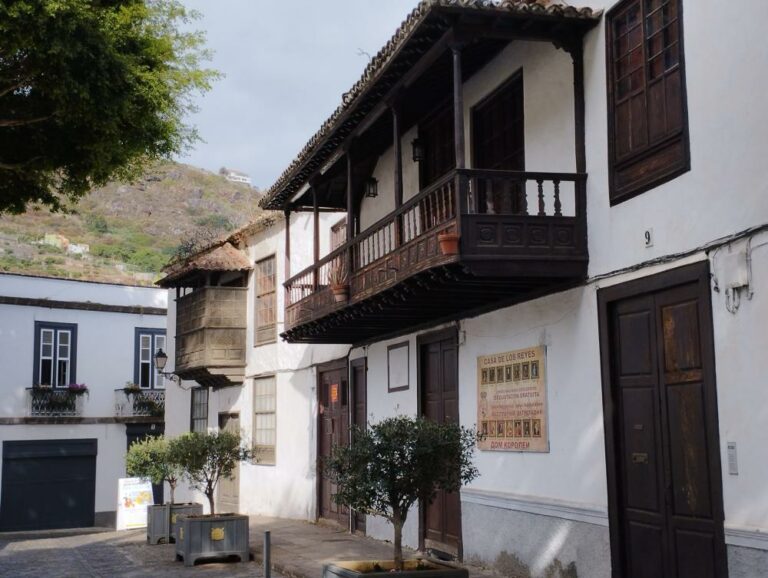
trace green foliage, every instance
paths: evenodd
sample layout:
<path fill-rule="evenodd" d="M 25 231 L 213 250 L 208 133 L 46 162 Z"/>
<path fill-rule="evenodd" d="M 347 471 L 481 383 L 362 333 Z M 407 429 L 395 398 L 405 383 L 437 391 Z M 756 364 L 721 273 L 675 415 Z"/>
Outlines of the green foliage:
<path fill-rule="evenodd" d="M 441 424 L 422 418 L 400 416 L 382 420 L 365 430 L 353 427 L 351 443 L 347 446 L 334 446 L 331 455 L 324 465 L 326 473 L 337 486 L 336 502 L 366 513 L 384 517 L 392 523 L 395 529 L 395 560 L 397 570 L 402 569 L 402 529 L 410 509 L 419 499 L 431 504 L 439 490 L 456 491 L 477 477 L 478 471 L 471 462 L 477 435 L 471 430 L 452 423 Z"/>
<path fill-rule="evenodd" d="M 75 201 L 91 189 L 115 179 L 132 180 L 154 161 L 180 153 L 198 138 L 194 130 L 184 124 L 184 117 L 193 110 L 192 93 L 207 91 L 218 73 L 200 67 L 207 56 L 202 33 L 182 31 L 197 14 L 186 10 L 178 0 L 133 0 L 101 2 L 82 0 L 7 0 L 0 5 L 0 212 L 22 213 L 29 203 L 39 203 L 60 210 L 66 200 Z"/>
<path fill-rule="evenodd" d="M 91 213 L 87 215 L 85 219 L 86 225 L 91 232 L 98 234 L 104 234 L 109 232 L 109 227 L 107 222 L 105 218 L 101 215 Z"/>
<path fill-rule="evenodd" d="M 174 503 L 174 492 L 183 470 L 172 450 L 173 444 L 163 436 L 158 437 L 149 437 L 133 443 L 129 448 L 126 458 L 126 470 L 128 475 L 150 479 L 155 484 L 159 484 L 165 481 L 169 483 L 171 491 L 171 503 Z"/>
<path fill-rule="evenodd" d="M 222 232 L 227 232 L 233 230 L 235 226 L 226 216 L 219 214 L 212 213 L 196 219 L 195 223 L 198 227 L 202 227 L 221 231 Z"/>
<path fill-rule="evenodd" d="M 184 470 L 184 476 L 192 487 L 204 492 L 209 501 L 211 515 L 215 512 L 214 496 L 216 488 L 221 478 L 231 478 L 238 463 L 253 458 L 253 451 L 242 446 L 240 435 L 232 432 L 221 431 L 204 433 L 196 432 L 191 432 L 171 440 L 171 451 Z"/>

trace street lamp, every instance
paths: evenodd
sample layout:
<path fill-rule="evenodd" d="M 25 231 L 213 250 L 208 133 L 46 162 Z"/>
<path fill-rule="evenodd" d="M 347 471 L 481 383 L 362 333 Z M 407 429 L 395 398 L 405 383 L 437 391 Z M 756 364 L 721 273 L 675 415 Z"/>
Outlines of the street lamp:
<path fill-rule="evenodd" d="M 168 360 L 167 354 L 160 348 L 157 351 L 154 357 L 155 366 L 159 373 L 164 377 L 171 380 L 181 386 L 181 378 L 173 373 L 171 372 L 165 372 L 164 370 Z"/>

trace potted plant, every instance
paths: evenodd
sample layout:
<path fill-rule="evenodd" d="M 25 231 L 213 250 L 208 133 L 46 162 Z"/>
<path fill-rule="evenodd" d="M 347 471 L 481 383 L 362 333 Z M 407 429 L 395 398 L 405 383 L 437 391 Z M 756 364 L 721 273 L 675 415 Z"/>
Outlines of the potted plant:
<path fill-rule="evenodd" d="M 460 238 L 457 233 L 450 231 L 445 231 L 438 234 L 438 242 L 442 255 L 457 255 L 459 251 L 459 242 Z"/>
<path fill-rule="evenodd" d="M 208 499 L 210 513 L 185 516 L 181 518 L 176 539 L 176 559 L 183 559 L 186 566 L 192 566 L 199 558 L 238 556 L 243 563 L 249 561 L 249 544 L 248 516 L 229 513 L 219 515 L 215 511 L 215 491 L 221 478 L 231 478 L 238 462 L 253 458 L 253 451 L 242 446 L 240 435 L 232 432 L 220 431 L 203 433 L 197 432 L 187 433 L 171 441 L 171 451 L 178 461 L 190 486 L 203 492 Z"/>
<path fill-rule="evenodd" d="M 431 561 L 417 560 L 404 561 L 402 551 L 402 530 L 411 507 L 420 500 L 426 505 L 434 500 L 439 490 L 456 491 L 476 477 L 478 472 L 471 462 L 477 435 L 471 430 L 452 423 L 441 424 L 427 419 L 400 416 L 386 419 L 365 429 L 353 427 L 351 444 L 344 446 L 335 446 L 324 465 L 325 471 L 337 488 L 334 500 L 358 511 L 387 519 L 394 527 L 394 554 L 392 562 L 339 562 L 325 566 L 323 577 L 385 576 L 390 571 L 398 572 L 400 576 L 439 576 L 443 578 L 467 577 L 466 570 L 445 566 Z"/>
<path fill-rule="evenodd" d="M 159 505 L 148 506 L 147 515 L 147 541 L 151 544 L 157 544 L 163 541 L 167 543 L 175 539 L 175 526 L 179 516 L 193 514 L 202 514 L 203 504 L 185 503 L 175 504 L 175 490 L 182 473 L 182 469 L 176 458 L 171 451 L 171 445 L 167 439 L 161 436 L 152 437 L 133 443 L 129 449 L 126 459 L 126 469 L 129 475 L 144 478 L 148 478 L 155 484 L 168 483 L 170 487 L 170 503 Z"/>
<path fill-rule="evenodd" d="M 337 259 L 331 262 L 329 273 L 329 283 L 336 302 L 339 303 L 346 302 L 349 298 L 349 292 L 350 290 L 346 265 L 343 259 Z"/>

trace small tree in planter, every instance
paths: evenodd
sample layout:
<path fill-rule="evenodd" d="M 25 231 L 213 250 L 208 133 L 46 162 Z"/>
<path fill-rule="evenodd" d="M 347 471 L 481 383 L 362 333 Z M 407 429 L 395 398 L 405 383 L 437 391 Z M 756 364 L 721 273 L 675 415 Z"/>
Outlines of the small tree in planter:
<path fill-rule="evenodd" d="M 165 437 L 151 437 L 135 442 L 130 447 L 126 459 L 126 468 L 128 475 L 150 479 L 153 484 L 160 484 L 167 481 L 170 488 L 170 502 L 175 504 L 175 490 L 183 471 L 180 465 L 170 451 L 170 443 Z"/>
<path fill-rule="evenodd" d="M 176 534 L 175 530 L 176 520 L 179 515 L 198 514 L 202 513 L 202 505 L 189 503 L 177 504 L 175 500 L 175 490 L 183 472 L 182 468 L 172 450 L 170 441 L 161 436 L 148 438 L 131 445 L 126 458 L 126 468 L 129 475 L 150 479 L 154 485 L 168 482 L 170 489 L 170 504 L 155 505 L 148 507 L 147 516 L 147 539 L 150 544 L 156 544 L 163 540 L 168 542 L 174 539 Z"/>
<path fill-rule="evenodd" d="M 221 478 L 232 478 L 236 465 L 241 461 L 249 460 L 253 455 L 253 451 L 242 446 L 240 435 L 232 432 L 221 431 L 204 433 L 196 432 L 188 433 L 172 440 L 171 444 L 172 452 L 183 469 L 184 475 L 190 486 L 203 492 L 208 500 L 211 514 L 215 514 L 215 490 Z"/>
<path fill-rule="evenodd" d="M 231 478 L 238 463 L 250 459 L 253 455 L 253 451 L 242 446 L 240 435 L 232 432 L 221 431 L 208 433 L 190 432 L 171 441 L 171 451 L 183 468 L 184 476 L 192 487 L 203 492 L 209 501 L 210 515 L 188 516 L 182 519 L 176 541 L 176 557 L 184 559 L 185 565 L 191 566 L 199 558 L 237 555 L 243 563 L 248 561 L 248 517 L 232 514 L 216 515 L 215 510 L 215 492 L 221 478 Z"/>
<path fill-rule="evenodd" d="M 462 486 L 477 477 L 478 472 L 471 462 L 476 439 L 476 432 L 455 424 L 441 424 L 422 418 L 400 416 L 383 420 L 365 430 L 353 427 L 352 440 L 348 446 L 335 446 L 325 465 L 326 472 L 338 487 L 334 500 L 361 512 L 384 517 L 394 526 L 394 570 L 403 571 L 402 532 L 410 508 L 420 499 L 427 505 L 434 500 L 439 490 L 459 491 Z"/>

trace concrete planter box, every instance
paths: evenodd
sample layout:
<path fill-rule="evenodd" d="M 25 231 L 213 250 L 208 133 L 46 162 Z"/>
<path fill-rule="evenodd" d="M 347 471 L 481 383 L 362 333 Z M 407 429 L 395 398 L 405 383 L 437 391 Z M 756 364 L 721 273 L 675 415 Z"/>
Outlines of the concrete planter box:
<path fill-rule="evenodd" d="M 167 503 L 163 505 L 151 505 L 147 507 L 147 543 L 154 545 L 158 544 L 162 541 L 168 544 L 169 538 L 169 525 L 170 507 Z"/>
<path fill-rule="evenodd" d="M 198 516 L 203 514 L 203 505 L 196 503 L 183 503 L 179 504 L 171 504 L 170 509 L 170 517 L 169 536 L 171 541 L 175 542 L 176 536 L 182 520 L 186 516 Z"/>
<path fill-rule="evenodd" d="M 233 556 L 238 556 L 241 562 L 249 562 L 249 516 L 234 514 L 216 514 L 218 515 L 179 516 L 180 524 L 176 538 L 176 560 L 183 560 L 185 566 L 193 566 L 197 560 L 205 558 L 219 558 Z"/>
<path fill-rule="evenodd" d="M 382 561 L 378 562 L 366 561 L 346 561 L 324 565 L 322 578 L 391 578 L 393 575 L 391 571 L 394 566 L 394 561 Z M 404 565 L 404 570 L 395 575 L 399 578 L 468 578 L 468 571 L 428 560 L 405 560 Z"/>

